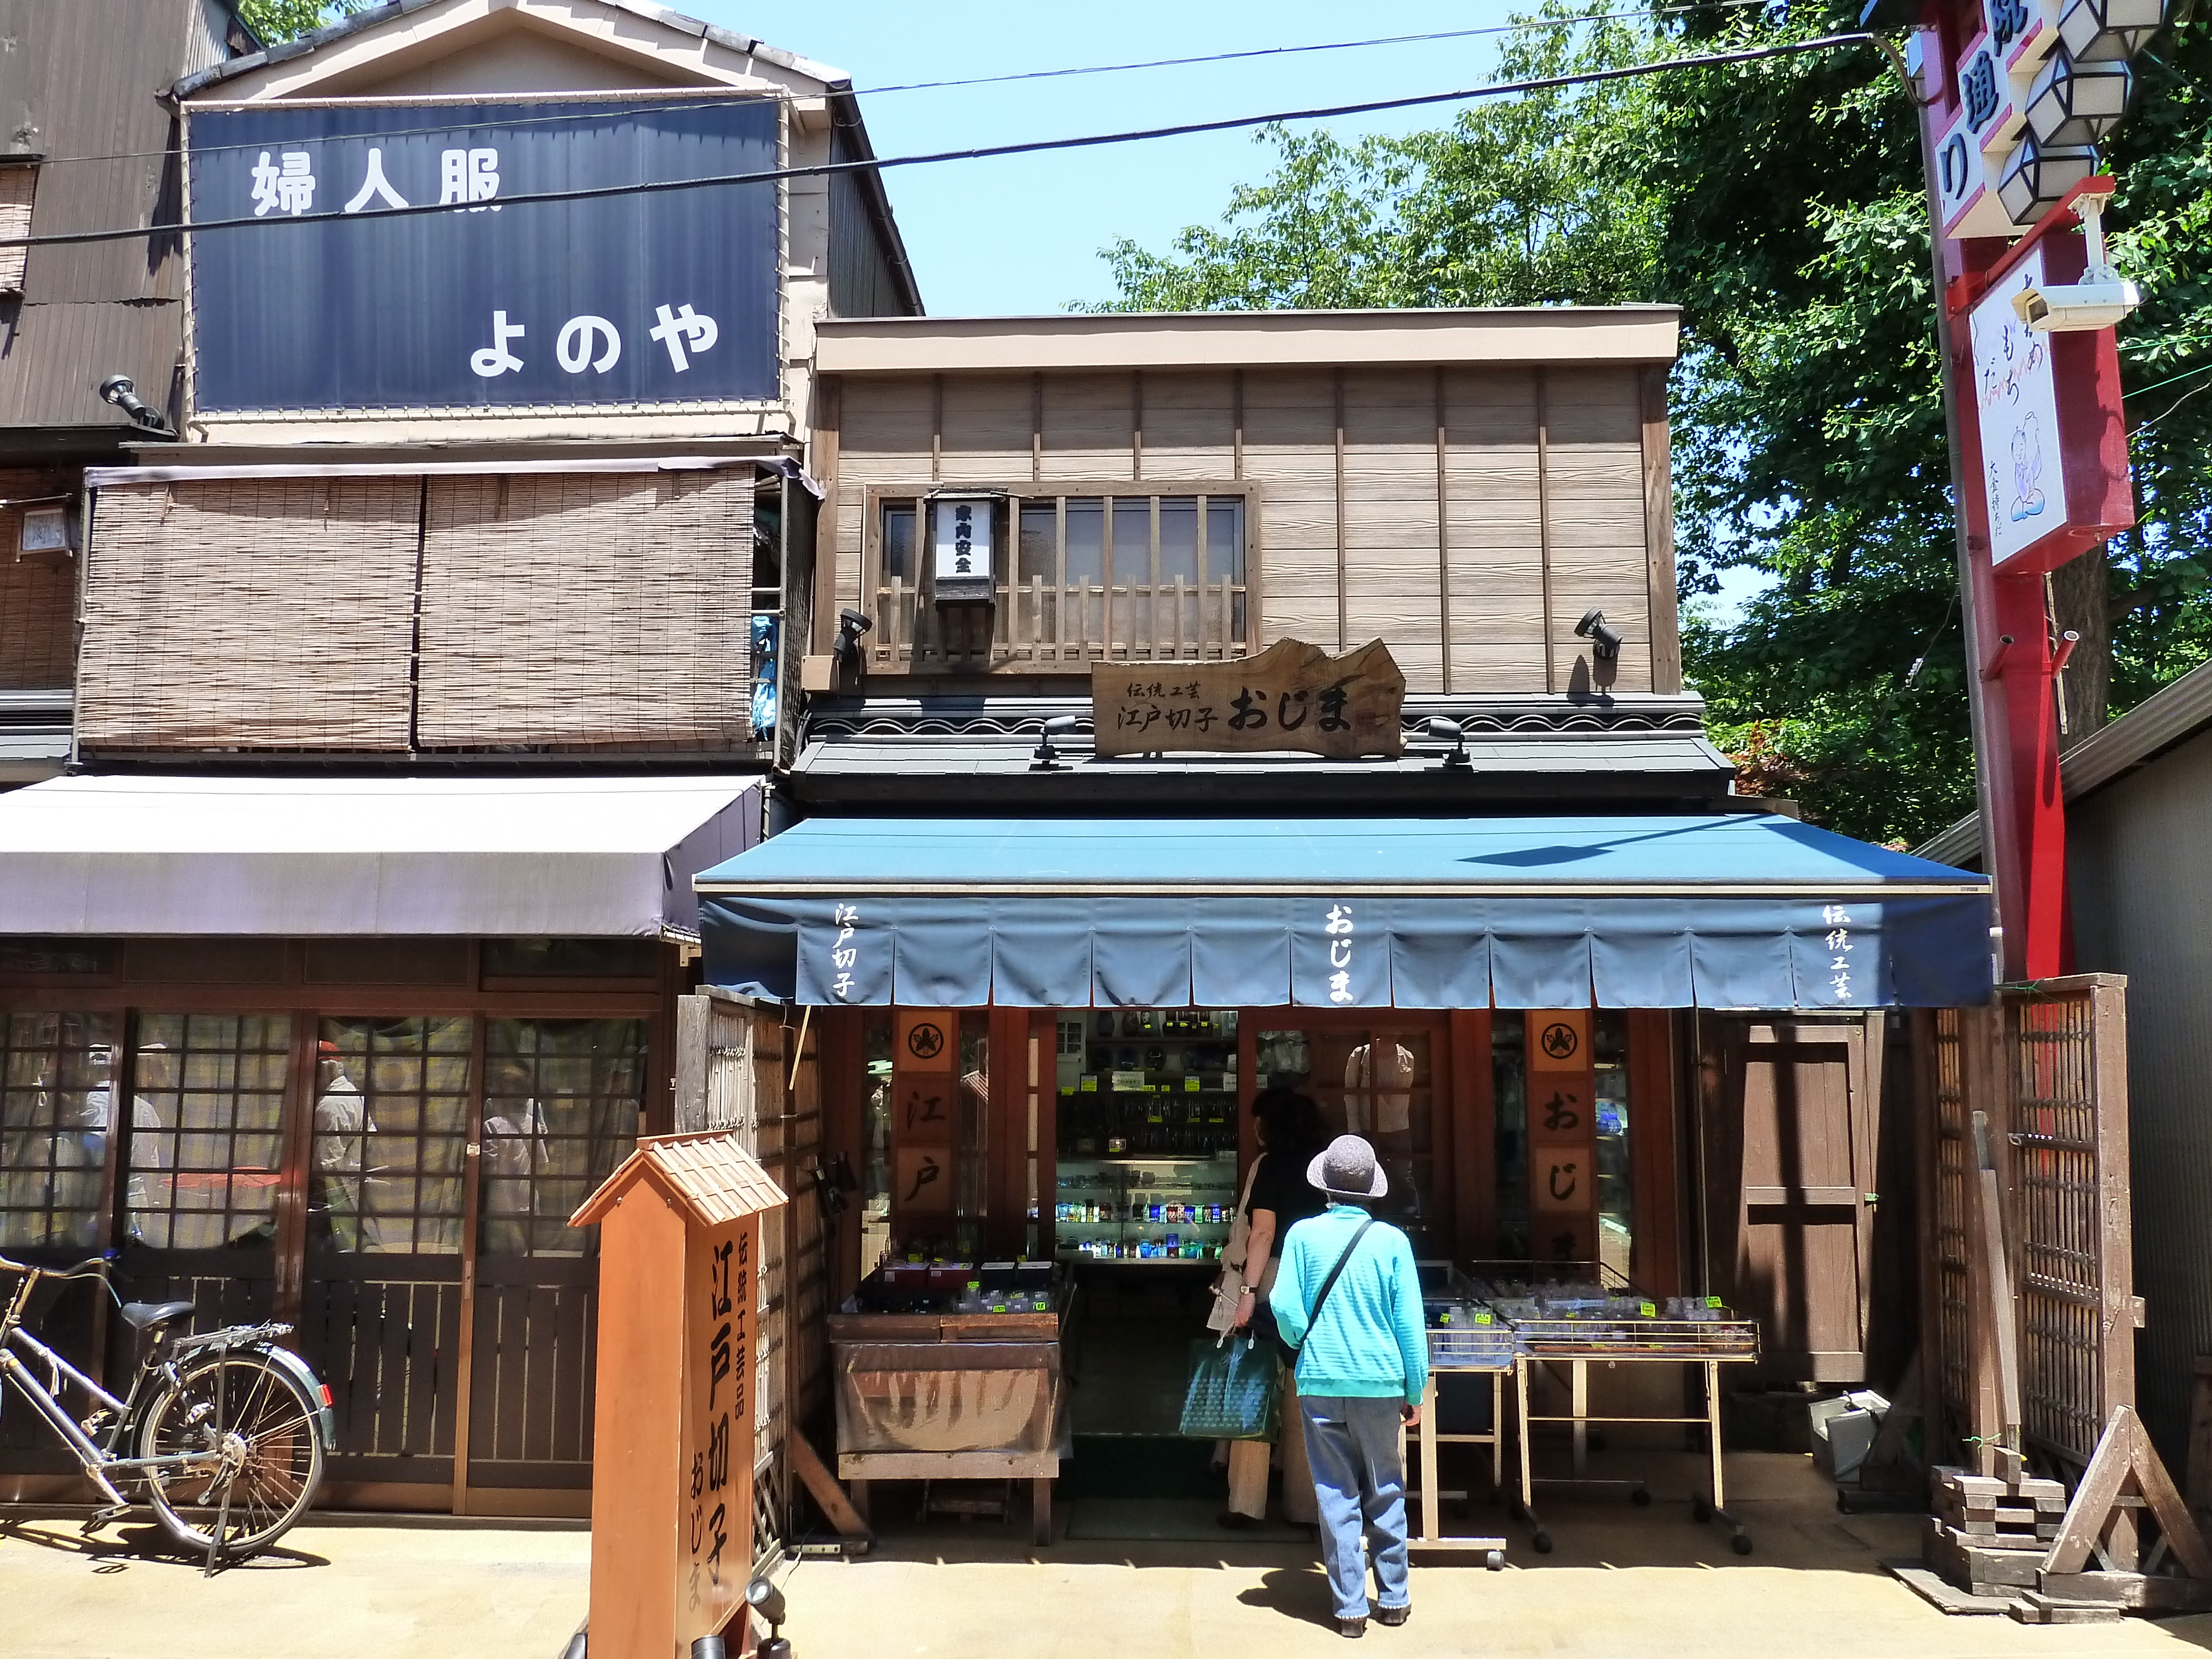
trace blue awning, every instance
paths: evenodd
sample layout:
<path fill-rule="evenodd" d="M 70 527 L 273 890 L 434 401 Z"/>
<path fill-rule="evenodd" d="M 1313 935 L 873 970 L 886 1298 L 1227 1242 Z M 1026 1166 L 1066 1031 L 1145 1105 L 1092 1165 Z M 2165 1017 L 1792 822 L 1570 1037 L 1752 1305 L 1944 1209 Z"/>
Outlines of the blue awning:
<path fill-rule="evenodd" d="M 1563 1007 L 1851 1008 L 1978 1005 L 1990 994 L 1986 879 L 1770 815 L 1555 818 L 1127 819 L 813 818 L 696 877 L 708 980 L 747 994 L 818 1006 Z"/>

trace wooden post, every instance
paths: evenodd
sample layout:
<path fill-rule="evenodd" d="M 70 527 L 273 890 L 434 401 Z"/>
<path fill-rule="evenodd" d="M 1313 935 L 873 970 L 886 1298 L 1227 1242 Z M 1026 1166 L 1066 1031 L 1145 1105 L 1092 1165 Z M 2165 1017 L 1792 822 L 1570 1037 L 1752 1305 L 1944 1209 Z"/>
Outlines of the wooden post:
<path fill-rule="evenodd" d="M 1964 1170 L 1967 1279 L 1967 1436 L 1976 1452 L 1975 1463 L 1979 1474 L 1996 1474 L 1995 1449 L 2003 1432 L 1997 1389 L 1997 1359 L 1990 1311 L 1993 1304 L 1989 1280 L 1989 1253 L 1983 1248 L 1982 1188 L 1974 1170 L 1974 1151 L 1970 1142 L 1966 1150 L 1968 1167 Z M 1965 1103 L 1969 1115 L 1994 1099 L 1996 1090 L 1994 1030 L 2002 1027 L 2002 1009 L 1994 1006 L 1960 1011 L 1960 1059 Z"/>
<path fill-rule="evenodd" d="M 703 1635 L 721 1635 L 742 1648 L 745 1626 L 744 1588 L 754 1557 L 752 1476 L 756 1462 L 753 1357 L 763 1218 L 787 1206 L 784 1194 L 729 1131 L 648 1138 L 573 1216 L 571 1224 L 601 1228 L 589 1638 L 593 1659 L 669 1659 Z"/>
<path fill-rule="evenodd" d="M 673 1128 L 678 1133 L 707 1128 L 707 1081 L 712 1026 L 711 999 L 701 994 L 688 994 L 676 998 L 676 1046 L 672 1069 L 673 1093 Z"/>

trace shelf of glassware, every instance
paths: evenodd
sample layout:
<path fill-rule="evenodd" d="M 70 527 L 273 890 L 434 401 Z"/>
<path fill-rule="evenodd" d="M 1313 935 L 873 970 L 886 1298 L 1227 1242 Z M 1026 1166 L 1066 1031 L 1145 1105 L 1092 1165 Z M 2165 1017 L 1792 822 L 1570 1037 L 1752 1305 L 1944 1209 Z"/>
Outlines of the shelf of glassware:
<path fill-rule="evenodd" d="M 1230 1233 L 1237 1194 L 1237 1164 L 1233 1152 L 1217 1155 L 1182 1158 L 1160 1157 L 1062 1158 L 1059 1163 L 1055 1206 L 1055 1254 L 1063 1260 L 1172 1264 L 1216 1261 Z"/>

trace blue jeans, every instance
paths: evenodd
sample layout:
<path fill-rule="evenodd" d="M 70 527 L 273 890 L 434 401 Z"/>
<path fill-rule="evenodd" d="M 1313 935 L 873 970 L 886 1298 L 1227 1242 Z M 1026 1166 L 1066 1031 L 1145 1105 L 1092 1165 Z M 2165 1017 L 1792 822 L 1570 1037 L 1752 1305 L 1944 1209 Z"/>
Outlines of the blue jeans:
<path fill-rule="evenodd" d="M 1363 1532 L 1368 1536 L 1382 1606 L 1397 1607 L 1409 1603 L 1408 1568 L 1403 1472 L 1399 1442 L 1401 1401 L 1394 1398 L 1301 1395 L 1307 1450 L 1318 1500 L 1322 1558 L 1338 1618 L 1364 1618 L 1369 1612 L 1360 1546 Z"/>

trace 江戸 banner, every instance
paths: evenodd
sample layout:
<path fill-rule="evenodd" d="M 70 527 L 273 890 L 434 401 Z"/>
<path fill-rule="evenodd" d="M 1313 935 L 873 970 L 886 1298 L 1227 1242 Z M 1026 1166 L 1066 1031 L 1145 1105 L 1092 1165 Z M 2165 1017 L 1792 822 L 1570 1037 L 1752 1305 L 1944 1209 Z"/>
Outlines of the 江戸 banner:
<path fill-rule="evenodd" d="M 759 173 L 776 167 L 780 112 L 773 99 L 690 95 L 607 100 L 261 106 L 192 112 L 187 131 L 194 405 L 204 412 L 728 404 L 778 396 L 780 195 L 773 180 L 633 193 L 621 186 Z M 513 199 L 553 192 L 611 189 L 617 193 L 546 202 Z"/>

